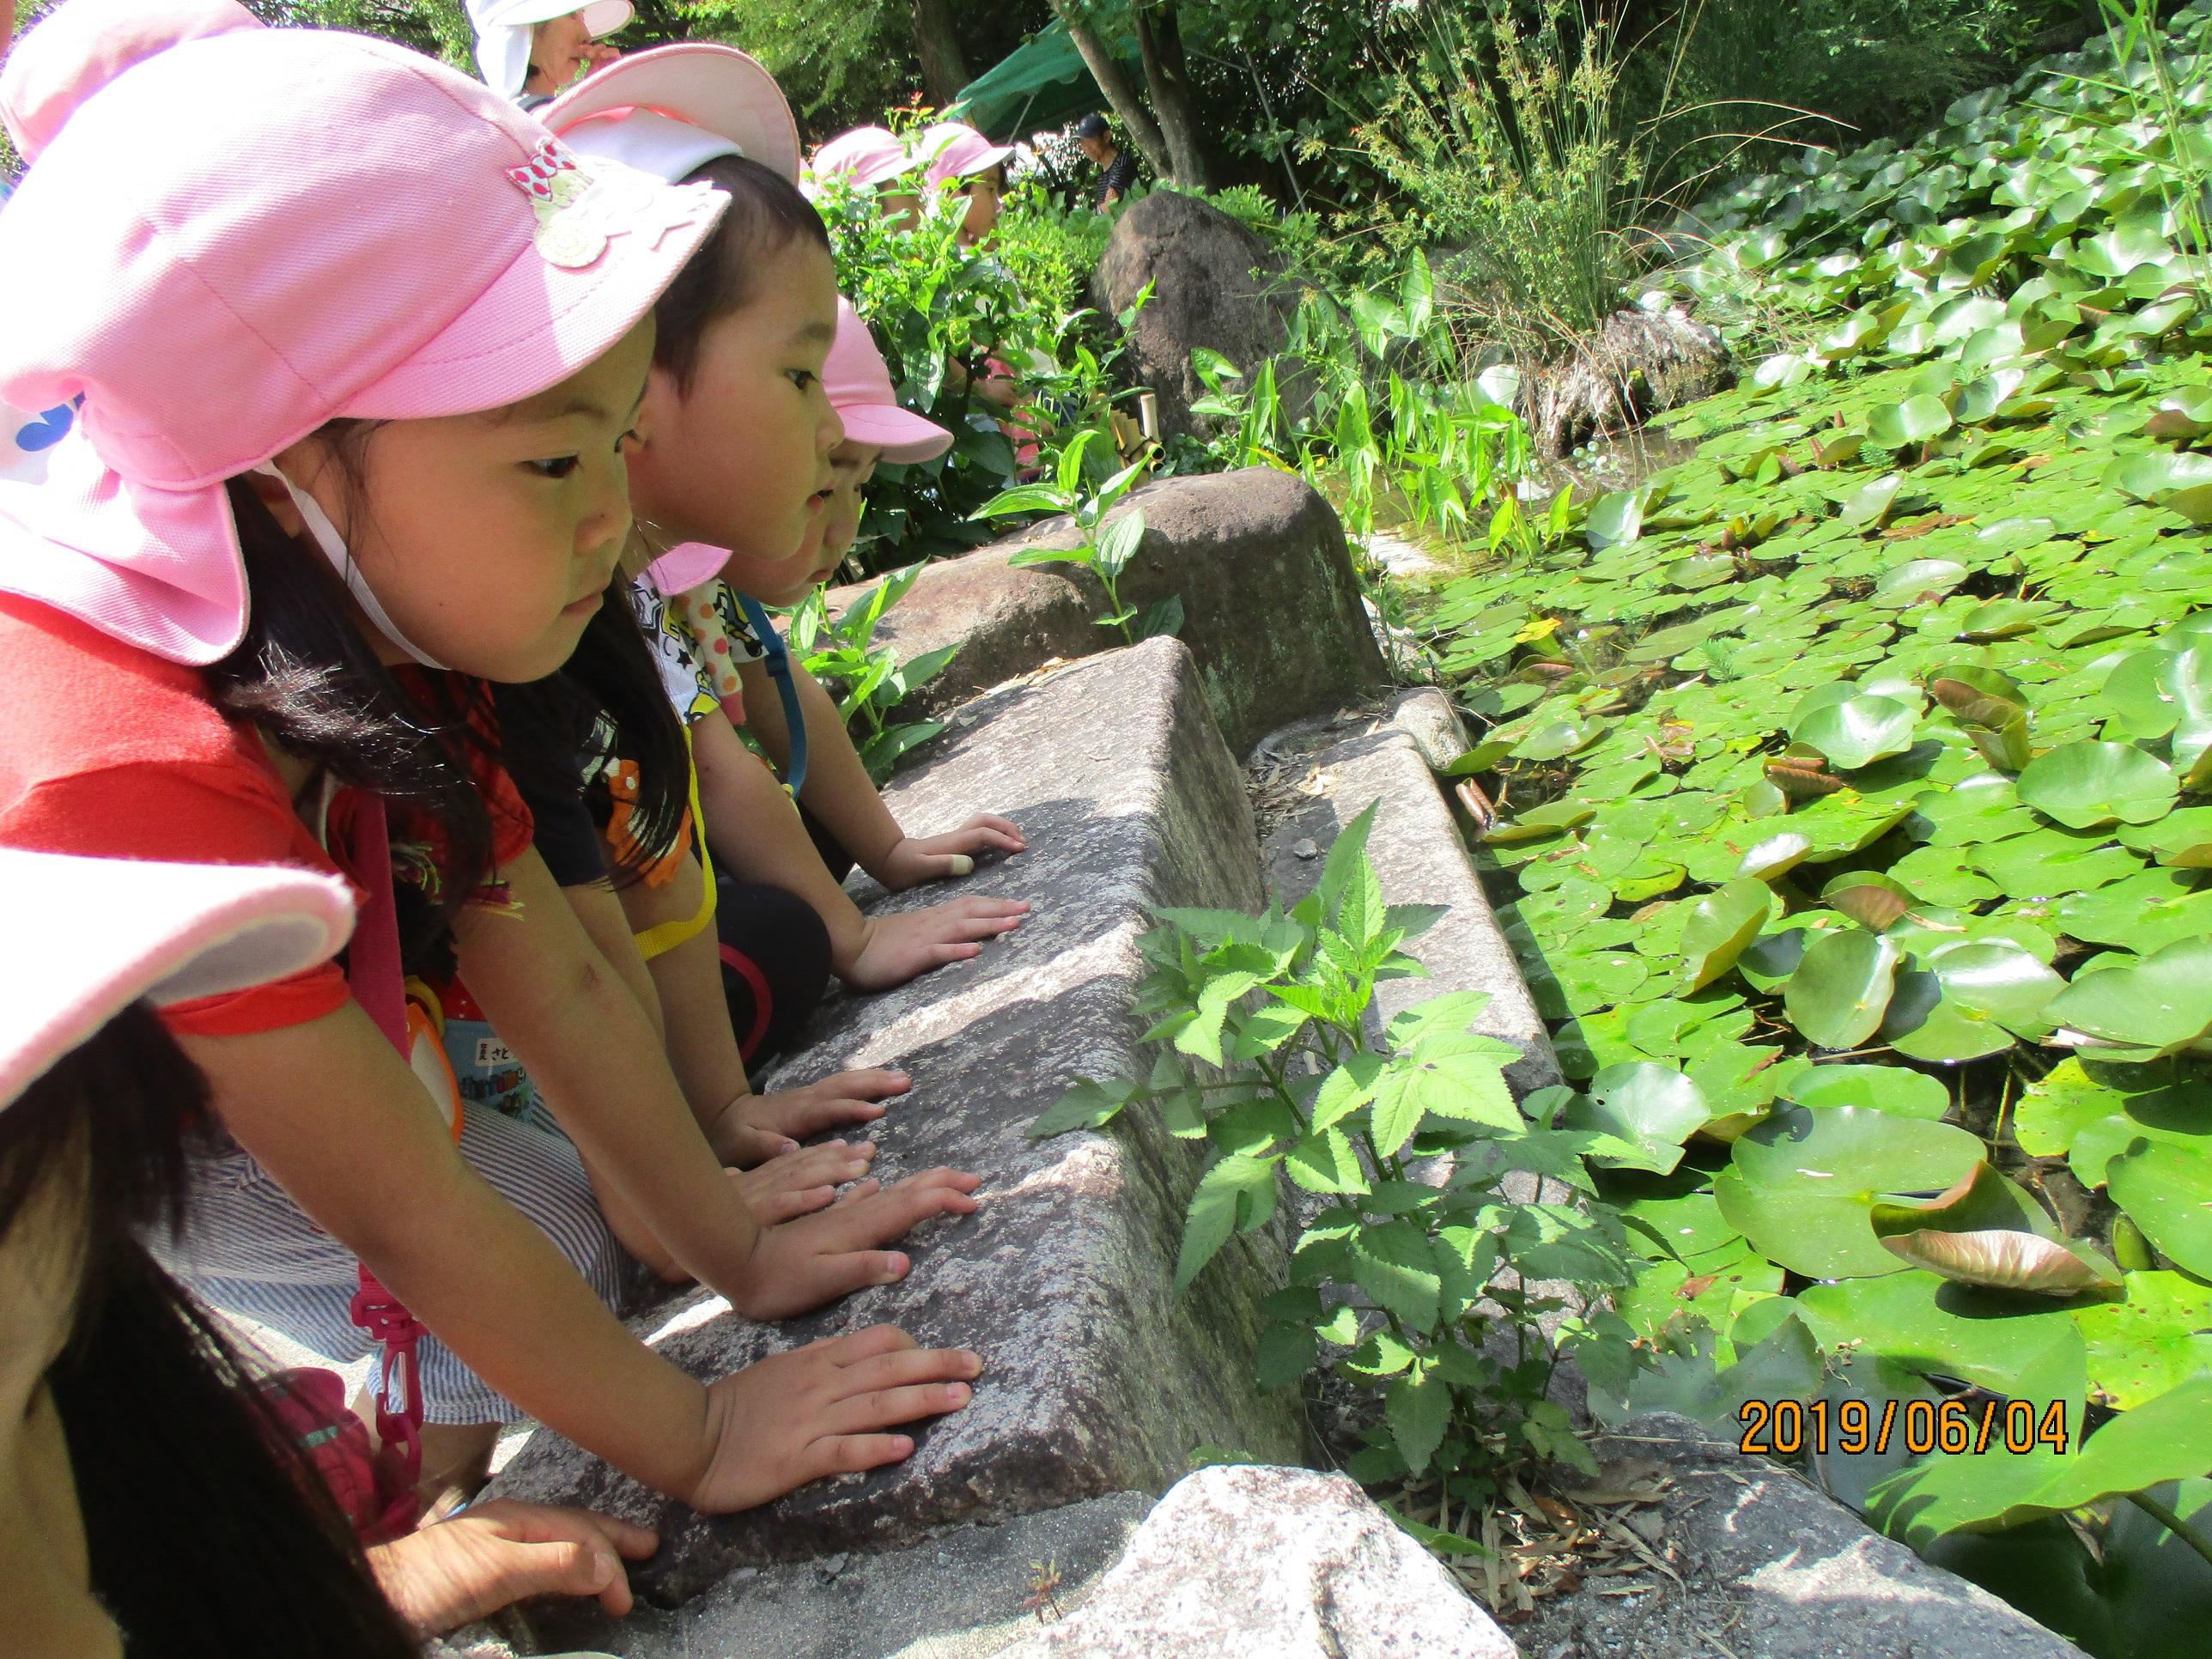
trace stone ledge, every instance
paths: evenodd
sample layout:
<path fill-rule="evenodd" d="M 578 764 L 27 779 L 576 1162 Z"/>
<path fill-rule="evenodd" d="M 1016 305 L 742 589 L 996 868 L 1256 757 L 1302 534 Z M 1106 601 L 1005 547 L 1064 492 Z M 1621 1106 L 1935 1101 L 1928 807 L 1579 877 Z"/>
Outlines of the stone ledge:
<path fill-rule="evenodd" d="M 1408 948 L 1429 968 L 1431 978 L 1387 981 L 1376 988 L 1376 1011 L 1383 1022 L 1412 1005 L 1447 992 L 1480 989 L 1492 998 L 1474 1029 L 1516 1045 L 1524 1057 L 1506 1072 L 1517 1096 L 1561 1081 L 1547 1031 L 1479 880 L 1455 817 L 1431 770 L 1431 760 L 1447 749 L 1457 719 L 1440 691 L 1422 688 L 1401 694 L 1382 708 L 1358 710 L 1350 719 L 1288 728 L 1263 741 L 1255 758 L 1315 769 L 1310 794 L 1265 831 L 1263 855 L 1270 892 L 1286 906 L 1304 896 L 1318 880 L 1326 851 L 1338 833 L 1370 805 L 1380 803 L 1368 847 L 1384 893 L 1390 903 L 1442 903 L 1447 916 Z"/>
<path fill-rule="evenodd" d="M 1121 583 L 1125 600 L 1141 610 L 1172 593 L 1182 599 L 1186 618 L 1180 636 L 1196 658 L 1206 698 L 1232 750 L 1242 755 L 1265 731 L 1373 691 L 1385 678 L 1339 521 L 1325 501 L 1296 476 L 1260 467 L 1231 474 L 1162 479 L 1136 489 L 1114 516 L 1140 507 L 1147 523 L 1140 549 Z M 960 647 L 950 664 L 905 705 L 912 712 L 937 716 L 981 692 L 1060 659 L 1087 658 L 1118 646 L 1120 635 L 1093 620 L 1106 611 L 1103 588 L 1081 566 L 1010 567 L 1012 553 L 1073 536 L 1065 520 L 1054 520 L 973 554 L 931 564 L 876 631 L 904 662 L 951 644 Z M 832 610 L 848 606 L 858 588 L 832 593 Z"/>
<path fill-rule="evenodd" d="M 1184 1207 L 1200 1160 L 1145 1113 L 1105 1133 L 1032 1142 L 1024 1131 L 1077 1075 L 1109 1076 L 1139 1066 L 1131 998 L 1140 966 L 1134 943 L 1158 905 L 1258 907 L 1259 878 L 1249 810 L 1183 646 L 1157 640 L 981 699 L 949 739 L 887 792 L 900 821 L 919 835 L 949 828 L 975 810 L 1006 811 L 1024 826 L 1029 852 L 981 868 L 964 890 L 1033 899 L 1028 923 L 976 959 L 883 996 L 835 1001 L 817 1019 L 807 1048 L 772 1079 L 789 1085 L 848 1067 L 898 1062 L 915 1088 L 877 1127 L 884 1177 L 949 1163 L 983 1176 L 985 1203 L 975 1218 L 923 1229 L 907 1244 L 915 1265 L 908 1279 L 775 1328 L 752 1324 L 699 1292 L 643 1322 L 659 1349 L 699 1376 L 719 1374 L 776 1350 L 873 1323 L 896 1322 L 927 1346 L 974 1346 L 988 1368 L 968 1410 L 922 1428 L 914 1458 L 888 1471 L 812 1486 L 766 1509 L 709 1521 L 649 1492 L 542 1430 L 501 1476 L 495 1494 L 605 1509 L 659 1528 L 662 1550 L 637 1576 L 642 1595 L 663 1606 L 684 1603 L 737 1567 L 908 1547 L 936 1528 L 1052 1509 L 1115 1492 L 1164 1490 L 1200 1443 L 1226 1444 L 1286 1462 L 1304 1449 L 1295 1401 L 1251 1387 L 1262 1273 L 1251 1256 L 1231 1251 L 1188 1297 L 1170 1294 Z M 873 899 L 885 911 L 940 902 L 946 889 Z"/>

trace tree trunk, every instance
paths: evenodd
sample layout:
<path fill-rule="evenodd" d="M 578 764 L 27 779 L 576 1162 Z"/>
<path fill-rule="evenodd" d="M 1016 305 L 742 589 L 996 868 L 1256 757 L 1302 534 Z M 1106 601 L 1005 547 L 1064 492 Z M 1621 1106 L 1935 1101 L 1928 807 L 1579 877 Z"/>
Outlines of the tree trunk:
<path fill-rule="evenodd" d="M 1136 3 L 1133 8 L 1134 26 L 1151 99 L 1170 160 L 1170 174 L 1176 183 L 1202 188 L 1212 184 L 1212 170 L 1206 134 L 1190 87 L 1175 0 L 1163 3 Z"/>
<path fill-rule="evenodd" d="M 972 79 L 955 33 L 951 0 L 911 0 L 917 54 L 929 103 L 940 109 L 949 105 Z"/>
<path fill-rule="evenodd" d="M 1169 150 L 1160 130 L 1117 61 L 1095 32 L 1072 9 L 1068 0 L 1052 0 L 1053 9 L 1060 16 L 1086 65 L 1132 139 L 1158 175 L 1170 176 L 1172 172 Z"/>

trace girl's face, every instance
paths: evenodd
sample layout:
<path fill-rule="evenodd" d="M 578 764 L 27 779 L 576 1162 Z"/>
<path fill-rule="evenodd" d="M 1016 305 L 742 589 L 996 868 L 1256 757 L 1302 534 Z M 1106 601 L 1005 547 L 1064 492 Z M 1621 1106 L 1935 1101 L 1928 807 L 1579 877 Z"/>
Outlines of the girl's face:
<path fill-rule="evenodd" d="M 844 436 L 842 425 L 820 379 L 836 331 L 837 295 L 830 254 L 812 241 L 794 240 L 758 263 L 747 303 L 706 326 L 688 390 L 660 366 L 653 368 L 643 424 L 650 438 L 629 457 L 630 477 L 639 514 L 670 544 L 696 540 L 732 550 L 723 575 L 738 589 L 768 604 L 805 587 L 820 556 L 829 503 L 836 481 L 829 457 Z"/>
<path fill-rule="evenodd" d="M 967 185 L 967 210 L 959 234 L 962 244 L 973 246 L 985 240 L 995 228 L 1001 216 L 1004 186 L 1004 167 L 996 166 L 969 179 Z"/>
<path fill-rule="evenodd" d="M 806 582 L 807 590 L 832 578 L 854 540 L 864 509 L 863 490 L 872 477 L 884 452 L 878 447 L 848 440 L 840 442 L 829 457 L 837 481 L 826 513 L 827 520 L 815 567 Z M 793 603 L 804 595 L 804 589 L 798 596 L 781 603 Z"/>
<path fill-rule="evenodd" d="M 0 1239 L 0 1605 L 8 1607 L 10 1632 L 26 1652 L 119 1656 L 121 1636 L 92 1595 L 87 1541 L 62 1425 L 45 1376 L 69 1340 L 75 1320 L 80 1272 L 77 1201 L 65 1180 L 44 1182 Z"/>
<path fill-rule="evenodd" d="M 313 436 L 275 458 L 281 470 L 314 495 L 340 531 L 360 571 L 397 628 L 426 653 L 456 670 L 501 683 L 530 682 L 557 671 L 568 659 L 599 605 L 631 529 L 625 453 L 635 446 L 654 334 L 649 317 L 600 359 L 543 394 L 489 413 L 384 423 L 369 430 L 351 473 L 327 438 Z M 299 533 L 297 516 L 279 489 L 269 502 L 285 528 Z M 357 617 L 387 663 L 407 660 Z"/>

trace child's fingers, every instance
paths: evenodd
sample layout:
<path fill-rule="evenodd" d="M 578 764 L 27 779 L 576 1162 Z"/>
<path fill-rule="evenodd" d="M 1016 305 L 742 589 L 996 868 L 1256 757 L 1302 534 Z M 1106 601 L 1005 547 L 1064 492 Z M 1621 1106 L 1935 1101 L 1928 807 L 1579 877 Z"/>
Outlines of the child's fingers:
<path fill-rule="evenodd" d="M 872 1391 L 838 1402 L 824 1413 L 831 1431 L 842 1435 L 869 1432 L 953 1412 L 963 1408 L 972 1398 L 972 1390 L 965 1382 L 934 1382 Z"/>
<path fill-rule="evenodd" d="M 811 1086 L 816 1090 L 842 1097 L 872 1100 L 886 1098 L 908 1091 L 912 1085 L 909 1075 L 895 1070 L 879 1068 L 844 1072 L 823 1079 Z"/>
<path fill-rule="evenodd" d="M 882 1182 L 874 1178 L 869 1178 L 854 1183 L 841 1193 L 835 1200 L 837 1205 L 850 1204 L 872 1196 L 882 1189 Z"/>
<path fill-rule="evenodd" d="M 973 1350 L 906 1348 L 872 1355 L 842 1366 L 835 1380 L 836 1399 L 848 1399 L 914 1385 L 972 1381 L 982 1373 L 982 1358 Z"/>
<path fill-rule="evenodd" d="M 810 1444 L 801 1462 L 799 1484 L 842 1474 L 860 1473 L 902 1461 L 912 1455 L 915 1444 L 911 1437 L 894 1434 L 848 1435 L 819 1440 Z"/>
<path fill-rule="evenodd" d="M 875 1357 L 900 1351 L 918 1351 L 919 1346 L 914 1338 L 898 1327 L 885 1324 L 868 1327 L 856 1332 L 817 1340 L 796 1352 L 800 1354 L 820 1358 L 838 1365 L 854 1365 Z"/>
<path fill-rule="evenodd" d="M 933 908 L 939 912 L 963 918 L 1002 917 L 1017 917 L 1027 915 L 1032 908 L 1030 902 L 969 896 Z"/>
<path fill-rule="evenodd" d="M 781 1190 L 747 1200 L 747 1206 L 761 1226 L 775 1225 L 828 1207 L 838 1200 L 837 1189 L 830 1185 L 807 1189 Z"/>

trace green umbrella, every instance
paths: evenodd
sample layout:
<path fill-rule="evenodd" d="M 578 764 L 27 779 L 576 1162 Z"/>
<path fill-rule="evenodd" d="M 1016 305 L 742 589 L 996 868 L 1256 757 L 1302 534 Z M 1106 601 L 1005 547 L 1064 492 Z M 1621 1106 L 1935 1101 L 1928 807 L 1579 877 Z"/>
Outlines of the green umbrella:
<path fill-rule="evenodd" d="M 964 88 L 944 113 L 945 118 L 964 121 L 997 143 L 1008 143 L 1042 131 L 1062 126 L 1078 116 L 1106 108 L 1106 100 L 1060 19 L 1054 21 L 999 64 Z M 1142 80 L 1132 40 L 1121 39 L 1110 42 L 1133 80 Z"/>

